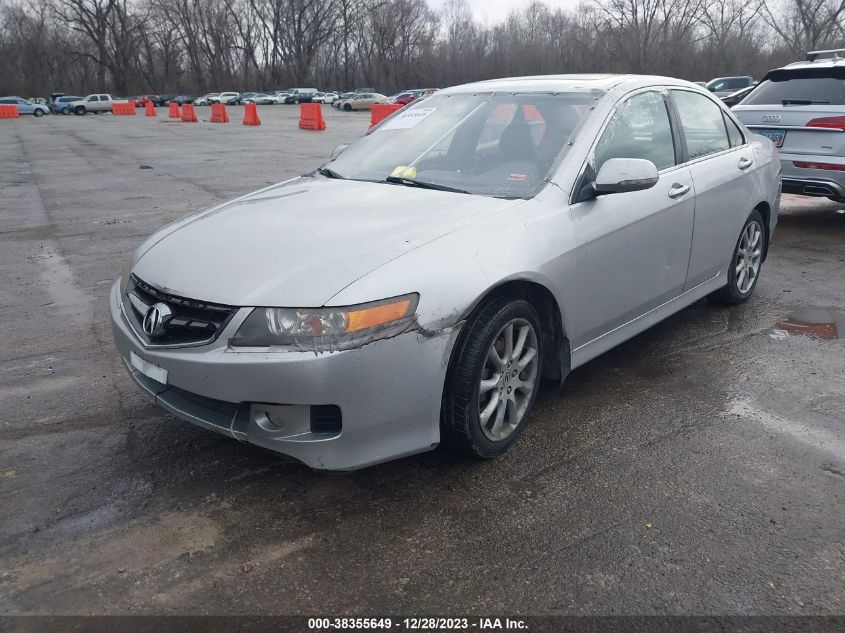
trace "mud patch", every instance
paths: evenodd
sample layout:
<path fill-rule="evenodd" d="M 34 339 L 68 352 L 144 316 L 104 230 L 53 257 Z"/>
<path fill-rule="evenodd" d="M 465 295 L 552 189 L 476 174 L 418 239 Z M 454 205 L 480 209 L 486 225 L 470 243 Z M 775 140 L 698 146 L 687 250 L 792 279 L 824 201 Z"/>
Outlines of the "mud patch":
<path fill-rule="evenodd" d="M 110 576 L 127 572 L 147 570 L 187 554 L 209 550 L 218 542 L 219 526 L 209 518 L 194 514 L 168 513 L 153 521 L 138 521 L 60 545 L 48 551 L 35 562 L 21 560 L 13 563 L 7 568 L 7 576 L 12 577 L 11 590 L 24 593 L 28 587 L 54 582 L 62 587 L 83 585 L 102 581 Z"/>
<path fill-rule="evenodd" d="M 824 339 L 836 339 L 845 337 L 845 311 L 832 307 L 817 307 L 811 306 L 791 315 L 785 320 L 778 323 L 776 328 L 794 334 L 802 334 Z"/>

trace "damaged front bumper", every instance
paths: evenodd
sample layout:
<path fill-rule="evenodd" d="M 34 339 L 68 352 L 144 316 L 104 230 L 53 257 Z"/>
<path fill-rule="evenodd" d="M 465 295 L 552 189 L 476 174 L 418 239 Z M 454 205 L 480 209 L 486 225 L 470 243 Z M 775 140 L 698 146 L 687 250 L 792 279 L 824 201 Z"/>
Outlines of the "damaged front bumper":
<path fill-rule="evenodd" d="M 111 322 L 116 345 L 128 371 L 138 386 L 168 411 L 199 426 L 287 455 L 316 469 L 351 470 L 432 449 L 439 443 L 440 402 L 450 350 L 458 331 L 454 329 L 436 333 L 415 330 L 349 350 L 320 353 L 297 351 L 238 351 L 227 343 L 251 309 L 241 309 L 214 343 L 194 347 L 164 348 L 145 345 L 132 329 L 124 313 L 118 283 L 114 284 L 110 297 Z"/>

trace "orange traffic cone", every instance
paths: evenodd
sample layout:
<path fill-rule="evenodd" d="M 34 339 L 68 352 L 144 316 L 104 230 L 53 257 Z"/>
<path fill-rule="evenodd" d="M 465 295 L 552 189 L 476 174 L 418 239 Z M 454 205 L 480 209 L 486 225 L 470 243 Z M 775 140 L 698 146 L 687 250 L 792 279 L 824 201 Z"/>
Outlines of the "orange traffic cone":
<path fill-rule="evenodd" d="M 156 112 L 154 104 L 148 100 L 145 105 L 145 115 L 148 117 L 156 117 Z"/>
<path fill-rule="evenodd" d="M 244 115 L 243 124 L 250 126 L 257 126 L 262 125 L 258 116 L 256 104 L 254 103 L 247 103 L 244 107 Z"/>
<path fill-rule="evenodd" d="M 181 118 L 178 104 L 174 102 L 170 102 L 169 107 L 169 118 L 173 118 L 177 119 Z"/>
<path fill-rule="evenodd" d="M 198 120 L 194 108 L 192 104 L 187 103 L 182 105 L 182 122 L 197 122 Z"/>

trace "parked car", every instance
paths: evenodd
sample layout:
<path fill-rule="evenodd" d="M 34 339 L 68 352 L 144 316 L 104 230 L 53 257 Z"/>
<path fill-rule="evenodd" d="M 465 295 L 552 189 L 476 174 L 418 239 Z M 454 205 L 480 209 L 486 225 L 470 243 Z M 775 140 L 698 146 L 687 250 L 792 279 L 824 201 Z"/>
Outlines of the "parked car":
<path fill-rule="evenodd" d="M 346 100 L 352 98 L 356 93 L 353 91 L 349 92 L 345 92 L 339 94 L 337 99 L 331 103 L 331 106 L 336 109 L 340 109 L 341 104 Z"/>
<path fill-rule="evenodd" d="M 710 91 L 714 93 L 719 97 L 727 96 L 734 92 L 754 84 L 754 79 L 750 76 L 737 76 L 735 77 L 721 77 L 713 79 L 706 84 L 706 88 Z"/>
<path fill-rule="evenodd" d="M 193 104 L 194 100 L 194 97 L 189 95 L 178 95 L 169 101 L 174 102 L 180 105 L 189 104 Z"/>
<path fill-rule="evenodd" d="M 245 103 L 253 97 L 260 93 L 254 92 L 245 92 L 240 94 L 240 97 L 239 102 L 241 103 Z"/>
<path fill-rule="evenodd" d="M 329 92 L 317 92 L 310 101 L 323 104 L 332 104 L 338 97 L 337 93 Z"/>
<path fill-rule="evenodd" d="M 126 102 L 126 100 L 116 98 L 109 94 L 92 94 L 80 100 L 72 102 L 69 105 L 71 111 L 76 115 L 84 115 L 90 112 L 97 114 L 112 111 L 112 104 L 116 102 Z"/>
<path fill-rule="evenodd" d="M 770 138 L 779 149 L 783 176 L 783 192 L 824 197 L 845 203 L 845 98 L 845 60 L 811 52 L 814 61 L 802 61 L 769 71 L 760 83 L 739 105 L 734 106 L 733 112 L 752 132 Z"/>
<path fill-rule="evenodd" d="M 53 100 L 49 107 L 54 114 L 68 115 L 71 111 L 70 104 L 75 101 L 81 100 L 85 97 L 77 96 L 59 96 Z"/>
<path fill-rule="evenodd" d="M 22 115 L 32 115 L 36 117 L 40 117 L 51 112 L 49 108 L 46 104 L 39 104 L 23 98 L 15 96 L 5 97 L 0 98 L 0 105 L 17 105 L 19 114 Z"/>
<path fill-rule="evenodd" d="M 137 107 L 145 107 L 147 103 L 151 103 L 155 107 L 162 105 L 161 98 L 157 95 L 143 95 L 135 97 L 128 97 L 127 99 L 134 102 Z"/>
<path fill-rule="evenodd" d="M 194 100 L 193 104 L 197 106 L 205 106 L 210 105 L 212 99 L 218 96 L 218 93 L 208 93 L 210 94 L 203 95 L 199 97 Z"/>
<path fill-rule="evenodd" d="M 387 96 L 377 93 L 358 93 L 350 98 L 343 100 L 338 108 L 345 111 L 362 110 L 367 110 L 371 109 L 372 105 L 376 103 L 387 103 Z"/>
<path fill-rule="evenodd" d="M 312 98 L 318 91 L 314 88 L 292 88 L 286 91 L 290 94 L 286 99 L 285 103 L 292 104 L 305 103 L 310 102 Z"/>
<path fill-rule="evenodd" d="M 254 93 L 251 97 L 243 99 L 243 103 L 254 103 L 258 105 L 271 105 L 279 103 L 275 96 L 273 96 L 261 93 Z"/>
<path fill-rule="evenodd" d="M 436 89 L 419 89 L 402 92 L 391 98 L 389 102 L 406 105 L 418 99 L 426 97 L 436 92 Z"/>
<path fill-rule="evenodd" d="M 753 90 L 756 84 L 747 87 L 723 97 L 720 98 L 727 107 L 732 107 L 738 104 Z"/>
<path fill-rule="evenodd" d="M 213 97 L 208 98 L 210 103 L 222 103 L 225 105 L 236 105 L 241 103 L 241 94 L 236 92 L 222 92 Z"/>
<path fill-rule="evenodd" d="M 318 170 L 167 225 L 142 244 L 110 291 L 110 312 L 116 347 L 136 385 L 170 412 L 202 427 L 290 456 L 314 468 L 348 470 L 431 449 L 445 441 L 472 456 L 487 458 L 502 454 L 523 431 L 541 382 L 561 384 L 569 372 L 703 297 L 730 304 L 748 300 L 754 292 L 778 216 L 780 166 L 771 140 L 748 133 L 716 96 L 690 83 L 661 77 L 592 75 L 494 80 L 446 89 L 381 123 Z M 280 266 L 280 236 L 284 236 L 284 260 L 296 266 Z"/>
<path fill-rule="evenodd" d="M 169 103 L 175 99 L 178 95 L 174 93 L 168 93 L 160 95 L 160 100 L 162 105 L 169 105 Z"/>

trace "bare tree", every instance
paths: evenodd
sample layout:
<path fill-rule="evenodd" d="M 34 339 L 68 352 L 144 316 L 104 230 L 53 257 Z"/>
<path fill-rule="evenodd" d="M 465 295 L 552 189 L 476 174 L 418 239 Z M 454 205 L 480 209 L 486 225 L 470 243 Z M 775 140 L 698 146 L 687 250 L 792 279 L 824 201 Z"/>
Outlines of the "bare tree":
<path fill-rule="evenodd" d="M 823 48 L 834 44 L 837 40 L 841 41 L 843 33 L 843 18 L 845 10 L 845 0 L 786 0 L 785 6 L 779 11 L 773 11 L 768 2 L 763 5 L 765 21 L 786 44 L 793 53 L 799 55 L 809 50 Z"/>

